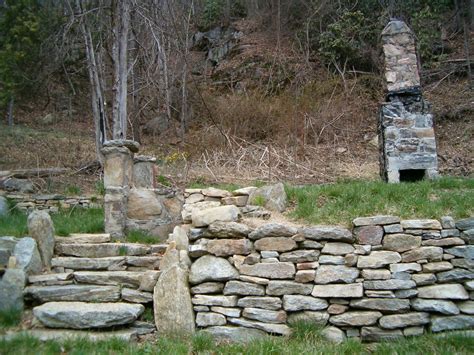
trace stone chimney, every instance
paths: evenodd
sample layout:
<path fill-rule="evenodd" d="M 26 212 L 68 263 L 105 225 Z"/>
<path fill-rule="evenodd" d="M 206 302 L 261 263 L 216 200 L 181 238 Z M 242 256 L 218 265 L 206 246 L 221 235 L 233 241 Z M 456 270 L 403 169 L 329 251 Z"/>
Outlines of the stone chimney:
<path fill-rule="evenodd" d="M 418 59 L 417 59 L 414 34 L 403 21 L 390 21 L 382 32 L 382 38 L 385 61 L 385 78 L 387 87 L 386 100 L 381 106 L 379 120 L 379 141 L 381 177 L 389 183 L 420 180 L 426 178 L 430 179 L 436 177 L 438 172 L 436 144 L 433 126 L 433 117 L 430 111 L 430 106 L 423 98 L 421 90 Z"/>

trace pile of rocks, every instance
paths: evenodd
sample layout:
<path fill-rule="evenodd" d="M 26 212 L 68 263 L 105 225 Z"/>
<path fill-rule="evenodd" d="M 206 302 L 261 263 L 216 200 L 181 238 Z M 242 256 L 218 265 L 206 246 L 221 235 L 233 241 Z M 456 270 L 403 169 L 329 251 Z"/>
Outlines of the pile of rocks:
<path fill-rule="evenodd" d="M 71 196 L 71 197 L 55 194 L 6 194 L 5 197 L 13 202 L 16 208 L 25 212 L 30 212 L 34 210 L 45 210 L 50 213 L 57 213 L 61 209 L 68 209 L 77 207 L 86 208 L 101 208 L 103 204 L 103 200 L 101 196 Z"/>
<path fill-rule="evenodd" d="M 270 223 L 254 229 L 243 223 L 239 223 L 240 211 L 236 206 L 221 206 L 193 212 L 191 216 L 192 225 L 188 227 L 190 257 L 194 258 L 189 277 L 197 327 L 224 339 L 254 338 L 266 333 L 284 335 L 291 333 L 287 323 L 299 320 L 306 320 L 322 325 L 329 325 L 325 332 L 333 339 L 341 340 L 347 337 L 355 337 L 370 341 L 422 334 L 429 329 L 434 332 L 474 328 L 474 244 L 474 218 L 456 221 L 447 216 L 439 220 L 402 220 L 394 216 L 381 216 L 358 218 L 353 221 L 354 230 L 333 226 L 315 226 L 295 228 L 287 225 Z"/>

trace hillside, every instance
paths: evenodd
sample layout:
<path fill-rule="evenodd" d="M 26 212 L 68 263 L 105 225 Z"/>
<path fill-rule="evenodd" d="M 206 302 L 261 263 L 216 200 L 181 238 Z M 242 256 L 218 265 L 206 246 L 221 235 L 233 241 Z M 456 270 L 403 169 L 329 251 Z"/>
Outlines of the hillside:
<path fill-rule="evenodd" d="M 327 69 L 317 57 L 306 58 L 297 50 L 292 33 L 283 34 L 278 44 L 274 35 L 258 22 L 244 19 L 231 24 L 240 34 L 238 44 L 214 68 L 204 62 L 205 52 L 195 48 L 192 53 L 192 76 L 190 92 L 192 107 L 189 117 L 189 129 L 183 138 L 179 133 L 179 121 L 174 122 L 165 130 L 151 131 L 145 128 L 153 112 L 144 114 L 140 121 L 141 154 L 156 155 L 160 166 L 160 183 L 187 184 L 194 181 L 248 183 L 257 180 L 282 180 L 297 184 L 331 182 L 342 179 L 378 179 L 377 119 L 378 108 L 384 97 L 382 76 L 378 73 L 347 70 L 341 74 Z M 101 173 L 95 157 L 93 122 L 86 81 L 67 106 L 61 96 L 66 84 L 58 81 L 47 101 L 44 95 L 38 95 L 18 108 L 15 127 L 0 126 L 0 170 L 34 167 L 66 167 L 72 170 L 67 176 L 36 179 L 35 184 L 40 191 L 94 192 Z M 462 37 L 460 33 L 448 41 L 452 50 L 438 66 L 422 70 L 424 96 L 432 103 L 441 175 L 472 176 L 474 167 L 473 137 L 474 129 L 474 92 L 468 88 L 467 77 L 455 62 L 463 58 Z"/>

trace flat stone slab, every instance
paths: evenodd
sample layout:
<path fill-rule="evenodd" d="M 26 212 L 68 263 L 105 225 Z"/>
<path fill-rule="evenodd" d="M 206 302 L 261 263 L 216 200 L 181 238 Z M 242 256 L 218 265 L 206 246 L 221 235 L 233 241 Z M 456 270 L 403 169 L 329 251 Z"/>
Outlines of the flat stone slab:
<path fill-rule="evenodd" d="M 50 274 L 36 275 L 32 275 L 28 277 L 28 279 L 29 283 L 33 284 L 37 283 L 38 284 L 45 284 L 49 285 L 60 284 L 73 278 L 73 274 L 74 273 L 71 272 L 67 273 L 56 273 Z"/>
<path fill-rule="evenodd" d="M 380 216 L 364 217 L 360 217 L 353 220 L 353 223 L 355 227 L 361 226 L 378 225 L 382 225 L 395 224 L 400 223 L 400 218 L 396 216 L 384 215 L 378 215 Z"/>
<path fill-rule="evenodd" d="M 125 262 L 126 258 L 125 256 L 117 256 L 115 257 L 89 258 L 67 257 L 57 257 L 52 259 L 52 267 L 62 267 L 70 269 L 79 270 L 106 270 L 112 266 L 122 264 Z"/>
<path fill-rule="evenodd" d="M 266 336 L 266 333 L 264 331 L 257 329 L 241 327 L 221 326 L 213 326 L 201 331 L 206 333 L 211 334 L 215 340 L 225 342 L 237 342 L 246 343 Z"/>
<path fill-rule="evenodd" d="M 34 316 L 44 325 L 51 328 L 82 329 L 97 328 L 106 328 L 133 323 L 143 312 L 145 308 L 142 304 L 114 303 L 95 303 L 73 302 L 49 302 L 37 307 L 33 309 Z"/>
<path fill-rule="evenodd" d="M 136 288 L 140 286 L 141 277 L 144 273 L 142 272 L 122 271 L 78 271 L 74 273 L 74 277 L 77 282 L 82 283 L 102 285 L 121 285 Z"/>
<path fill-rule="evenodd" d="M 77 285 L 59 285 L 57 286 L 30 286 L 25 288 L 24 293 L 25 298 L 33 299 L 42 303 L 56 301 L 72 301 L 95 302 L 114 302 L 120 300 L 120 288 L 116 286 Z"/>
<path fill-rule="evenodd" d="M 80 257 L 98 258 L 115 256 L 136 255 L 146 255 L 150 250 L 150 246 L 146 245 L 131 243 L 101 243 L 81 244 L 77 243 L 75 244 L 57 244 L 55 247 L 55 254 L 60 255 L 64 255 Z"/>
<path fill-rule="evenodd" d="M 55 243 L 71 244 L 76 243 L 80 244 L 87 243 L 94 243 L 92 244 L 101 243 L 107 243 L 111 241 L 110 233 L 98 234 L 85 234 L 73 233 L 66 237 L 59 236 L 55 236 Z"/>

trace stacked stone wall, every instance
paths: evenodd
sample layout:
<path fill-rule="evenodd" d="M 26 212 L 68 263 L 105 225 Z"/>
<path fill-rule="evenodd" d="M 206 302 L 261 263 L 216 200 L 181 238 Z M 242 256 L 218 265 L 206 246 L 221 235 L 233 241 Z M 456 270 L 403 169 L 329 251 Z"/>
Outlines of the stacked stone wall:
<path fill-rule="evenodd" d="M 445 216 L 441 221 L 431 219 L 415 220 L 402 220 L 395 216 L 379 216 L 354 219 L 352 229 L 335 226 L 307 226 L 301 227 L 272 223 L 253 228 L 244 221 L 239 221 L 239 212 L 235 206 L 220 206 L 193 212 L 190 225 L 186 226 L 191 244 L 189 248 L 192 261 L 189 280 L 193 306 L 196 313 L 196 327 L 223 338 L 253 337 L 265 334 L 287 335 L 291 332 L 290 323 L 299 320 L 304 320 L 328 327 L 329 331 L 341 338 L 359 337 L 365 342 L 450 330 L 474 328 L 474 244 L 474 218 L 457 221 Z"/>
<path fill-rule="evenodd" d="M 61 209 L 67 209 L 80 207 L 81 208 L 101 208 L 103 205 L 103 200 L 102 196 L 66 196 L 54 194 L 6 194 L 5 197 L 13 202 L 16 209 L 26 212 L 30 212 L 34 210 L 45 210 L 51 213 L 57 213 Z"/>

